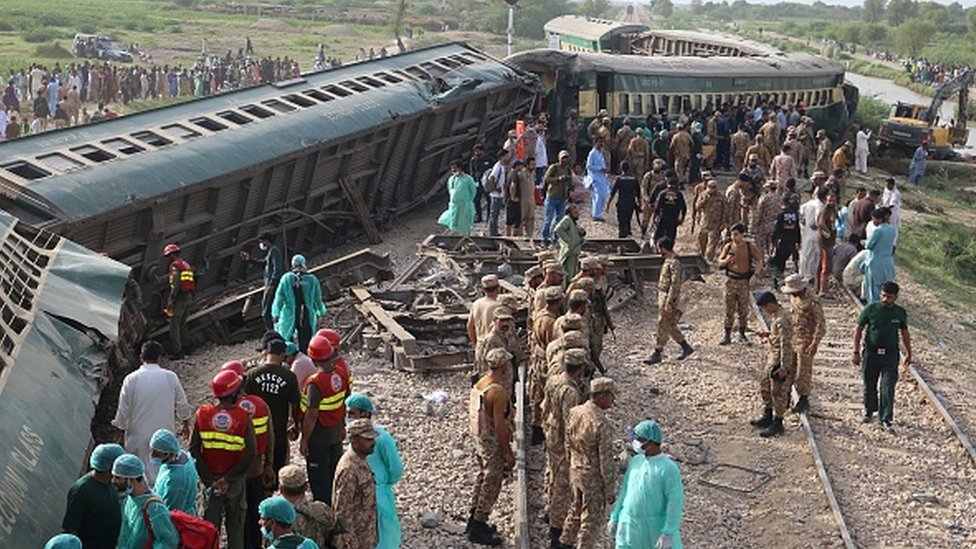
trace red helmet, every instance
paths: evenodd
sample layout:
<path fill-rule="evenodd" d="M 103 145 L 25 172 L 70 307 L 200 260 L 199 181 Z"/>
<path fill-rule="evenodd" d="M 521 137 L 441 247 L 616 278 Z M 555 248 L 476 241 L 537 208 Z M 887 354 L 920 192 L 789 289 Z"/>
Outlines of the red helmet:
<path fill-rule="evenodd" d="M 228 369 L 220 371 L 213 379 L 211 383 L 212 390 L 215 397 L 220 398 L 226 397 L 232 395 L 241 387 L 242 379 L 237 373 Z"/>
<path fill-rule="evenodd" d="M 172 243 L 166 245 L 163 250 L 163 255 L 166 256 L 171 255 L 169 254 L 180 252 L 180 248 L 176 243 Z"/>
<path fill-rule="evenodd" d="M 325 337 L 329 341 L 333 348 L 338 348 L 340 345 L 341 338 L 339 333 L 337 331 L 327 328 L 319 329 L 315 336 Z"/>
<path fill-rule="evenodd" d="M 334 355 L 334 348 L 327 338 L 316 334 L 309 343 L 307 355 L 314 360 L 326 360 L 330 358 Z"/>
<path fill-rule="evenodd" d="M 246 369 L 242 362 L 235 360 L 224 363 L 221 367 L 219 371 L 232 371 L 242 377 L 246 376 Z"/>

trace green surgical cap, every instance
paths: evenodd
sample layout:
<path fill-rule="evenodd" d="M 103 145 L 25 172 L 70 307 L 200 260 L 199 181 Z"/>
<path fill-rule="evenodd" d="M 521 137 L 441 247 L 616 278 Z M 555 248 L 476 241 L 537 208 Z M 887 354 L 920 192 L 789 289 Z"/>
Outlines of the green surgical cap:
<path fill-rule="evenodd" d="M 150 447 L 154 450 L 169 454 L 179 454 L 181 450 L 179 443 L 175 435 L 170 431 L 166 429 L 158 429 L 152 436 L 150 442 Z"/>
<path fill-rule="evenodd" d="M 370 399 L 364 393 L 353 393 L 346 399 L 345 404 L 347 408 L 352 408 L 372 414 L 374 411 L 373 405 Z"/>
<path fill-rule="evenodd" d="M 113 464 L 117 457 L 125 453 L 123 447 L 118 444 L 112 443 L 107 444 L 101 444 L 94 449 L 90 457 L 90 467 L 97 472 L 106 472 L 111 471 Z"/>
<path fill-rule="evenodd" d="M 259 513 L 260 517 L 272 520 L 282 524 L 291 525 L 297 516 L 293 505 L 285 499 L 278 496 L 263 499 L 259 506 Z"/>
<path fill-rule="evenodd" d="M 43 549 L 82 549 L 82 543 L 79 537 L 72 534 L 59 534 L 50 539 L 45 545 Z"/>
<path fill-rule="evenodd" d="M 123 454 L 116 459 L 112 468 L 112 474 L 117 477 L 124 478 L 138 478 L 144 476 L 145 472 L 145 467 L 140 458 L 132 454 Z"/>
<path fill-rule="evenodd" d="M 662 431 L 655 421 L 651 420 L 644 420 L 637 425 L 634 429 L 634 437 L 653 442 L 657 444 L 661 444 L 663 437 Z"/>

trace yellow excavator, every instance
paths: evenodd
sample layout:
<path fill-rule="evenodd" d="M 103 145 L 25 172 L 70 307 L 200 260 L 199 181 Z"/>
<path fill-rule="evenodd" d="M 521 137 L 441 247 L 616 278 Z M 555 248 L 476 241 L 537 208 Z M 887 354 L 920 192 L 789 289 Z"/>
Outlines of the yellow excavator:
<path fill-rule="evenodd" d="M 911 156 L 922 141 L 927 141 L 930 154 L 934 159 L 947 159 L 958 155 L 952 147 L 966 144 L 969 131 L 966 127 L 969 95 L 969 89 L 973 83 L 974 77 L 972 69 L 968 69 L 960 75 L 946 83 L 937 90 L 929 106 L 900 102 L 893 106 L 891 117 L 882 122 L 878 135 L 880 153 Z M 950 124 L 940 123 L 938 113 L 944 100 L 958 92 L 959 111 Z"/>

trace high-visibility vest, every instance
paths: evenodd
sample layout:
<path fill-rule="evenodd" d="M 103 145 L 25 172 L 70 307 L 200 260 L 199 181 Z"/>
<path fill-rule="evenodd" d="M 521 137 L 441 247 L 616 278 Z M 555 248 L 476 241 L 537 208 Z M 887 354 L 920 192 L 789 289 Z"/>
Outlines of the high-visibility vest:
<path fill-rule="evenodd" d="M 184 260 L 179 258 L 171 261 L 169 272 L 169 283 L 172 288 L 178 280 L 178 288 L 180 292 L 190 292 L 195 291 L 195 283 L 194 272 L 190 264 Z"/>
<path fill-rule="evenodd" d="M 247 427 L 250 419 L 247 411 L 240 407 L 228 408 L 220 408 L 214 405 L 204 404 L 197 410 L 196 423 L 201 440 L 202 457 L 214 473 L 218 475 L 223 475 L 231 469 L 243 458 L 245 447 L 245 438 Z"/>
<path fill-rule="evenodd" d="M 252 423 L 255 433 L 257 450 L 256 451 L 259 456 L 264 455 L 267 449 L 268 443 L 268 437 L 270 422 L 270 409 L 264 400 L 260 396 L 247 394 L 242 396 L 239 406 L 247 411 Z"/>
<path fill-rule="evenodd" d="M 348 370 L 338 367 L 332 371 L 320 371 L 310 376 L 305 385 L 306 389 L 311 384 L 315 384 L 321 396 L 318 408 L 317 420 L 324 427 L 333 427 L 344 422 L 345 416 L 345 400 L 349 393 L 349 381 Z M 302 395 L 300 403 L 301 410 L 304 414 L 308 407 L 307 389 Z"/>

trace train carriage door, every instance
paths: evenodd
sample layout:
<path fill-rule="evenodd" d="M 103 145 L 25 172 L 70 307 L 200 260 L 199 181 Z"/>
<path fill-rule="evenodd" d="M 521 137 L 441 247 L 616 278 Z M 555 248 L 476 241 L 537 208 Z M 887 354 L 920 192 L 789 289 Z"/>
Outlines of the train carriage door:
<path fill-rule="evenodd" d="M 612 90 L 612 74 L 608 73 L 597 73 L 597 91 L 598 109 L 610 109 L 609 105 L 610 101 L 609 94 Z M 611 117 L 618 114 L 611 112 Z"/>

